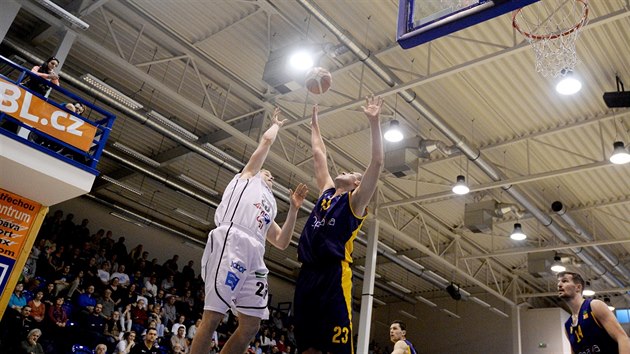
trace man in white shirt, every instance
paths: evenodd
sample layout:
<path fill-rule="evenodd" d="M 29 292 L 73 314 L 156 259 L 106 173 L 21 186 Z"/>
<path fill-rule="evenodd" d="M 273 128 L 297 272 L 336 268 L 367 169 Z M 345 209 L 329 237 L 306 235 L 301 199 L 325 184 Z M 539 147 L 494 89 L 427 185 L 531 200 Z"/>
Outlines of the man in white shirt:
<path fill-rule="evenodd" d="M 110 280 L 117 277 L 119 280 L 119 284 L 124 287 L 126 287 L 130 284 L 130 280 L 129 276 L 125 273 L 125 265 L 121 263 L 118 267 L 118 271 L 111 274 L 110 279 Z"/>

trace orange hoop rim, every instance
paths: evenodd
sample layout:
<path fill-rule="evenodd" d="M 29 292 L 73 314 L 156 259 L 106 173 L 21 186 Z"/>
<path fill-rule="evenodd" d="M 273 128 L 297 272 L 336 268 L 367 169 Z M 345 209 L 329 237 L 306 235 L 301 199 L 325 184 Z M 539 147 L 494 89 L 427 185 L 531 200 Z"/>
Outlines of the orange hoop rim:
<path fill-rule="evenodd" d="M 514 11 L 512 15 L 512 24 L 514 28 L 524 36 L 529 39 L 538 41 L 540 40 L 551 39 L 551 40 L 566 36 L 577 31 L 582 28 L 585 24 L 588 17 L 589 9 L 587 0 L 573 0 L 580 3 L 583 5 L 584 9 L 582 17 L 573 27 L 561 33 L 557 34 L 549 34 L 545 35 L 535 34 L 530 33 L 521 29 L 516 19 L 518 15 L 524 8 L 520 8 Z"/>

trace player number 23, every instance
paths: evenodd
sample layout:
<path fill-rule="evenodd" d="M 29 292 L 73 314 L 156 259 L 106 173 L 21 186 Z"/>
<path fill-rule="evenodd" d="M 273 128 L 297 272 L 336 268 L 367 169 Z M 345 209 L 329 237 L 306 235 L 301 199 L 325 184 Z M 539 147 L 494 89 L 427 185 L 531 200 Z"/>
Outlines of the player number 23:
<path fill-rule="evenodd" d="M 337 326 L 335 327 L 334 328 L 334 334 L 332 338 L 332 343 L 337 343 L 335 344 L 342 343 L 347 343 L 348 341 L 349 330 L 348 327 L 343 327 Z"/>

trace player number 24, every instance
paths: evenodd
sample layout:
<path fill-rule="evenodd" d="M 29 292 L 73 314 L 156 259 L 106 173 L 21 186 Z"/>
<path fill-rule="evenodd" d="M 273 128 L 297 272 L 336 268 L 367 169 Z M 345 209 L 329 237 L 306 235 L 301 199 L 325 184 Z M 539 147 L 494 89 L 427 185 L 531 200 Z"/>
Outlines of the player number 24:
<path fill-rule="evenodd" d="M 334 334 L 332 338 L 332 342 L 337 344 L 340 343 L 347 343 L 348 341 L 349 330 L 348 327 L 343 327 L 338 326 L 334 327 Z"/>

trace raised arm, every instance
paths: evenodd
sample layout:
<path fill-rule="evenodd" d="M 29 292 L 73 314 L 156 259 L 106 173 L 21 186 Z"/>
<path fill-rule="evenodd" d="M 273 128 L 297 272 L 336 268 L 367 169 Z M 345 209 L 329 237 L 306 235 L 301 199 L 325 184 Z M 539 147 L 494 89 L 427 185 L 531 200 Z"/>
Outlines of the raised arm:
<path fill-rule="evenodd" d="M 315 174 L 317 185 L 319 189 L 319 196 L 325 190 L 334 186 L 334 183 L 328 171 L 326 148 L 322 139 L 318 121 L 318 106 L 314 104 L 311 125 L 312 130 L 311 135 L 311 142 L 314 164 Z"/>
<path fill-rule="evenodd" d="M 281 121 L 278 118 L 280 112 L 279 108 L 276 108 L 273 113 L 272 120 L 272 124 L 264 133 L 258 146 L 254 152 L 250 157 L 248 162 L 244 168 L 241 175 L 242 178 L 251 178 L 259 172 L 270 150 L 271 146 L 275 140 L 280 129 L 286 121 L 286 119 Z"/>
<path fill-rule="evenodd" d="M 274 221 L 272 225 L 269 229 L 266 236 L 269 242 L 276 247 L 282 250 L 286 249 L 290 243 L 292 235 L 293 234 L 297 218 L 297 214 L 302 204 L 308 193 L 308 189 L 306 185 L 301 183 L 297 187 L 295 191 L 290 190 L 290 208 L 283 226 L 281 227 Z"/>
<path fill-rule="evenodd" d="M 383 102 L 383 98 L 371 96 L 366 98 L 366 106 L 362 107 L 370 125 L 371 135 L 371 159 L 359 185 L 352 194 L 351 202 L 351 206 L 353 210 L 362 215 L 376 189 L 382 167 L 384 163 L 384 156 L 382 138 L 380 123 L 380 113 Z"/>
<path fill-rule="evenodd" d="M 605 303 L 599 300 L 593 300 L 591 303 L 591 308 L 595 317 L 601 324 L 609 335 L 618 343 L 618 349 L 620 354 L 630 354 L 630 340 L 628 336 L 617 320 L 615 316 Z"/>
<path fill-rule="evenodd" d="M 400 340 L 396 342 L 392 352 L 391 354 L 405 354 L 407 351 L 408 346 L 404 341 Z"/>

